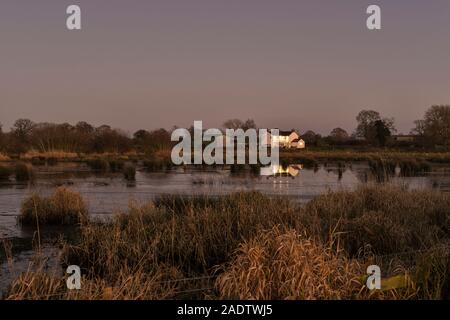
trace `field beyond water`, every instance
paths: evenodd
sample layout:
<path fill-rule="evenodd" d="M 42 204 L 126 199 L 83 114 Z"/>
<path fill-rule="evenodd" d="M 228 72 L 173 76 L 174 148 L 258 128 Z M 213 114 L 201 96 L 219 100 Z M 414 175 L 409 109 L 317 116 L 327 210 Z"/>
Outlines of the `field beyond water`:
<path fill-rule="evenodd" d="M 450 299 L 450 197 L 442 193 L 426 190 L 409 191 L 404 188 L 385 185 L 370 185 L 351 191 L 342 191 L 324 194 L 303 205 L 282 197 L 269 197 L 256 192 L 242 192 L 219 197 L 205 196 L 186 197 L 178 196 L 163 196 L 143 205 L 131 204 L 127 212 L 119 213 L 111 221 L 98 221 L 86 218 L 88 214 L 78 194 L 63 187 L 47 198 L 36 195 L 24 202 L 20 222 L 25 225 L 42 228 L 39 222 L 56 223 L 67 222 L 75 231 L 76 237 L 60 241 L 60 267 L 52 270 L 39 254 L 39 241 L 36 241 L 36 257 L 29 271 L 22 274 L 14 281 L 4 295 L 5 299 L 284 299 Z M 67 291 L 63 269 L 68 265 L 80 265 L 83 276 L 81 290 Z M 374 264 L 380 266 L 383 278 L 382 290 L 371 291 L 365 288 L 366 268 Z"/>
<path fill-rule="evenodd" d="M 367 161 L 380 159 L 404 161 L 405 160 L 422 160 L 434 163 L 445 163 L 450 164 L 450 151 L 434 151 L 383 149 L 374 148 L 365 150 L 345 149 L 332 149 L 326 150 L 309 148 L 305 150 L 285 149 L 280 151 L 280 155 L 281 159 L 291 160 L 312 159 L 319 161 Z M 58 150 L 43 152 L 32 150 L 18 157 L 0 153 L 0 161 L 43 161 L 47 160 L 68 161 L 72 162 L 77 161 L 90 161 L 98 159 L 118 159 L 126 161 L 139 160 L 162 161 L 170 161 L 171 149 L 163 149 L 149 154 L 132 151 L 125 153 L 81 153 L 69 152 Z"/>
<path fill-rule="evenodd" d="M 431 152 L 395 150 L 387 149 L 361 150 L 361 151 L 341 149 L 334 150 L 303 150 L 299 151 L 295 150 L 289 151 L 290 150 L 281 151 L 280 154 L 281 159 L 294 160 L 309 159 L 313 159 L 317 161 L 357 161 L 386 160 L 393 160 L 401 162 L 404 161 L 427 161 L 433 163 L 450 163 L 450 152 Z"/>

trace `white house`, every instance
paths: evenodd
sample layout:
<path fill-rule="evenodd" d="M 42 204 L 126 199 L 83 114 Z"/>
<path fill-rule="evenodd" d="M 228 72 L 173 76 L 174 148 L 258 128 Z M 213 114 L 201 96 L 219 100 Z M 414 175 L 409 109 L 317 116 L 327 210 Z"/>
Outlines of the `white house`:
<path fill-rule="evenodd" d="M 301 139 L 297 132 L 294 130 L 288 131 L 284 131 L 280 130 L 278 135 L 276 136 L 269 133 L 268 140 L 268 144 L 274 143 L 278 142 L 278 144 L 281 148 L 285 148 L 289 149 L 293 148 L 300 149 L 304 149 L 305 147 L 305 140 Z"/>

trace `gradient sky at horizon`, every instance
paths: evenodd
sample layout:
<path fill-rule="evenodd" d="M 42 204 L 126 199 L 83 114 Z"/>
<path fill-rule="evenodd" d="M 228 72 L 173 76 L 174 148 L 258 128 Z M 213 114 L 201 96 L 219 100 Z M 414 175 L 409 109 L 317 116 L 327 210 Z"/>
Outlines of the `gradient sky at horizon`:
<path fill-rule="evenodd" d="M 207 127 L 217 127 L 230 118 L 253 118 L 260 127 L 309 130 L 327 134 L 336 126 L 352 132 L 356 125 L 355 116 L 361 109 L 373 109 L 388 117 L 395 117 L 398 131 L 406 133 L 413 127 L 413 121 L 422 117 L 426 109 L 433 104 L 450 104 L 450 0 L 338 0 L 62 0 L 2 0 L 0 6 L 0 121 L 7 130 L 16 118 L 29 118 L 37 122 L 75 122 L 85 120 L 95 125 L 107 124 L 133 132 L 138 129 L 170 128 L 174 125 L 188 127 L 196 120 L 203 120 Z M 66 9 L 69 4 L 81 5 L 83 30 L 75 32 L 65 30 Z M 369 4 L 379 4 L 382 9 L 382 31 L 373 32 L 366 30 L 366 9 Z"/>

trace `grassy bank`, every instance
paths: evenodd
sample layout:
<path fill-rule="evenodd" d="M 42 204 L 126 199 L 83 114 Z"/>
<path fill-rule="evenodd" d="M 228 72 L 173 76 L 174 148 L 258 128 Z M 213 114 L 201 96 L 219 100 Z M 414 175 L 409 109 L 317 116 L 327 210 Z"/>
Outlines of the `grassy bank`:
<path fill-rule="evenodd" d="M 450 152 L 401 151 L 394 149 L 355 150 L 354 149 L 340 150 L 308 150 L 280 150 L 280 159 L 290 162 L 302 161 L 308 163 L 332 161 L 371 161 L 380 159 L 401 162 L 409 160 L 422 161 L 437 163 L 450 164 Z M 30 151 L 16 158 L 0 153 L 0 161 L 12 161 L 19 160 L 32 162 L 33 161 L 41 161 L 45 163 L 48 159 L 64 162 L 65 161 L 86 162 L 103 160 L 108 161 L 136 161 L 140 160 L 145 162 L 145 166 L 152 170 L 173 166 L 170 159 L 171 149 L 165 149 L 148 153 L 129 152 L 125 153 L 92 153 L 88 154 L 59 151 L 50 151 L 46 152 Z"/>
<path fill-rule="evenodd" d="M 11 160 L 9 156 L 5 154 L 0 152 L 0 162 L 5 161 L 9 161 Z"/>
<path fill-rule="evenodd" d="M 388 160 L 397 162 L 412 161 L 425 161 L 433 163 L 437 163 L 450 164 L 450 152 L 417 152 L 415 151 L 407 152 L 391 150 L 367 151 L 338 150 L 322 151 L 314 151 L 302 150 L 300 151 L 281 151 L 279 156 L 283 159 L 293 161 L 301 161 L 303 160 L 308 161 L 312 160 L 325 162 L 328 161 L 361 161 Z"/>
<path fill-rule="evenodd" d="M 109 223 L 92 222 L 82 225 L 78 242 L 65 245 L 63 264 L 80 265 L 83 275 L 83 290 L 69 292 L 65 287 L 64 279 L 41 272 L 24 274 L 14 282 L 7 295 L 9 299 L 38 299 L 43 298 L 66 299 L 167 299 L 179 298 L 310 299 L 444 299 L 450 296 L 450 270 L 448 245 L 450 240 L 450 200 L 448 196 L 428 191 L 412 191 L 386 186 L 363 187 L 355 192 L 339 192 L 326 194 L 301 207 L 284 198 L 270 198 L 257 193 L 241 193 L 220 197 L 163 197 L 145 205 L 131 204 L 128 212 L 116 215 Z M 363 277 L 369 264 L 379 264 L 384 276 L 403 274 L 405 281 L 401 288 L 372 292 L 364 288 Z"/>

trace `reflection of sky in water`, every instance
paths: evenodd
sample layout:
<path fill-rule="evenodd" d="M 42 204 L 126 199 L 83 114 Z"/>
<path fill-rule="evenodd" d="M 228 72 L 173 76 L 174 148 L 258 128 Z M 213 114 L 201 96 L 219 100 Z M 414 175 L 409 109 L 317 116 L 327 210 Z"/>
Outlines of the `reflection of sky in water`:
<path fill-rule="evenodd" d="M 178 169 L 169 173 L 152 173 L 138 170 L 136 177 L 136 182 L 128 186 L 121 174 L 107 175 L 94 175 L 84 171 L 80 173 L 74 165 L 66 166 L 72 173 L 62 173 L 62 166 L 53 168 L 51 172 L 39 172 L 36 186 L 30 187 L 11 184 L 0 186 L 0 237 L 13 236 L 28 236 L 16 226 L 15 217 L 19 214 L 22 201 L 27 196 L 34 191 L 47 194 L 53 191 L 56 186 L 65 185 L 80 192 L 88 203 L 92 215 L 99 216 L 104 216 L 127 208 L 129 201 L 146 202 L 161 194 L 179 194 L 192 195 L 197 194 L 220 195 L 238 191 L 258 191 L 270 195 L 282 195 L 287 196 L 298 202 L 305 202 L 320 194 L 331 190 L 352 189 L 360 184 L 371 180 L 369 171 L 366 165 L 354 163 L 343 168 L 335 166 L 320 166 L 317 170 L 303 168 L 299 163 L 284 167 L 276 166 L 261 168 L 260 175 L 253 175 L 249 172 L 232 176 L 228 170 L 212 169 L 207 171 Z M 446 187 L 450 189 L 450 175 L 442 173 L 421 177 L 402 178 L 398 177 L 392 180 L 396 183 L 405 183 L 414 188 Z"/>

